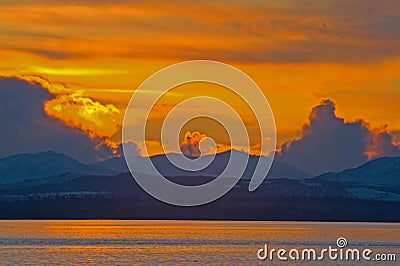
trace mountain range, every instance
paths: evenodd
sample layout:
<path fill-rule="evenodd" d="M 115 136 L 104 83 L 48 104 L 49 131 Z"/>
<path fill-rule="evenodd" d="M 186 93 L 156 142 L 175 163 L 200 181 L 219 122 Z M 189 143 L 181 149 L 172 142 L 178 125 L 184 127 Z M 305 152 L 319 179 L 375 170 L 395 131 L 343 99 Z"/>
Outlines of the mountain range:
<path fill-rule="evenodd" d="M 43 152 L 32 154 L 27 153 L 25 154 L 19 154 L 3 158 L 0 158 L 0 184 L 17 183 L 22 181 L 33 180 L 39 181 L 61 175 L 74 177 L 86 175 L 111 175 L 119 172 L 96 164 L 91 165 L 85 164 L 63 154 L 57 153 L 50 151 Z"/>
<path fill-rule="evenodd" d="M 260 187 L 250 194 L 247 190 L 250 176 L 258 160 L 257 156 L 250 156 L 248 167 L 237 185 L 221 199 L 206 205 L 195 208 L 176 207 L 157 201 L 143 191 L 136 183 L 127 169 L 124 158 L 114 158 L 94 164 L 83 164 L 64 155 L 51 152 L 44 152 L 35 154 L 21 154 L 0 159 L 0 218 L 76 218 L 155 219 L 227 219 L 282 220 L 371 221 L 400 221 L 400 193 L 400 157 L 384 157 L 369 161 L 358 167 L 338 172 L 332 172 L 313 177 L 295 167 L 275 161 L 268 176 Z M 173 182 L 188 185 L 194 185 L 207 182 L 215 178 L 224 166 L 225 161 L 234 150 L 216 155 L 214 163 L 196 175 L 187 173 L 167 164 L 165 155 L 159 155 L 151 158 L 165 176 Z"/>
<path fill-rule="evenodd" d="M 0 184 L 10 184 L 23 182 L 42 182 L 47 181 L 52 182 L 55 178 L 66 177 L 72 178 L 87 175 L 112 175 L 120 173 L 129 172 L 124 157 L 115 157 L 93 164 L 85 164 L 63 154 L 57 153 L 49 151 L 32 154 L 21 154 L 0 158 Z M 166 155 L 157 155 L 150 157 L 153 163 L 162 175 L 174 177 L 179 176 L 203 176 L 216 177 L 224 170 L 232 151 L 244 157 L 246 154 L 239 151 L 233 150 L 217 154 L 214 161 L 206 168 L 196 172 L 186 171 L 179 168 L 169 162 Z M 297 168 L 287 164 L 275 161 L 268 176 L 272 178 L 302 178 L 309 177 L 309 174 Z M 242 177 L 250 178 L 258 161 L 259 157 L 250 155 L 247 167 Z M 169 156 L 178 158 L 179 154 L 170 154 Z M 145 158 L 138 157 L 139 160 L 145 160 Z"/>

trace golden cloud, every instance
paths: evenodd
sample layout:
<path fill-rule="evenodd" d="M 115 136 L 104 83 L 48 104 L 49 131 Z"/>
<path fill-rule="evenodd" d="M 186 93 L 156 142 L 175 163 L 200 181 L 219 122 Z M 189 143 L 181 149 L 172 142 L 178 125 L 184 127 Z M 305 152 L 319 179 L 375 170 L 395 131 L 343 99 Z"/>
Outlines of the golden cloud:
<path fill-rule="evenodd" d="M 39 76 L 23 76 L 22 78 L 31 82 L 35 82 L 39 83 L 53 94 L 54 98 L 45 103 L 44 108 L 47 114 L 62 121 L 69 126 L 80 129 L 87 133 L 92 138 L 101 138 L 105 144 L 111 148 L 116 149 L 120 142 L 111 137 L 120 129 L 121 112 L 112 104 L 104 104 L 83 95 L 78 91 L 72 91 L 67 84 L 51 82 Z"/>

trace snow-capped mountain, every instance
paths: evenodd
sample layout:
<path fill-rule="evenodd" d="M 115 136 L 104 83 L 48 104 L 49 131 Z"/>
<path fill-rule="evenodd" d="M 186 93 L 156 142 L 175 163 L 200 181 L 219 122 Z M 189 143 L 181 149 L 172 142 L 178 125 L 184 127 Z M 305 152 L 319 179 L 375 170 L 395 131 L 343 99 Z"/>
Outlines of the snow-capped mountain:
<path fill-rule="evenodd" d="M 332 181 L 350 184 L 353 185 L 361 185 L 379 187 L 385 187 L 400 186 L 400 157 L 383 157 L 373 160 L 369 161 L 362 165 L 356 168 L 344 170 L 345 171 L 334 173 L 326 173 L 319 176 L 315 178 L 315 180 L 326 181 Z"/>
<path fill-rule="evenodd" d="M 399 157 L 376 159 L 358 167 L 337 173 L 327 173 L 317 177 L 304 179 L 268 178 L 258 189 L 251 193 L 247 190 L 249 179 L 243 177 L 232 190 L 216 202 L 194 209 L 179 208 L 162 203 L 149 196 L 133 179 L 128 172 L 113 175 L 84 175 L 71 178 L 62 178 L 54 176 L 42 179 L 23 181 L 9 185 L 0 184 L 0 218 L 83 218 L 176 219 L 236 219 L 346 221 L 400 221 L 400 213 L 393 211 L 400 208 L 400 186 Z M 123 158 L 113 159 L 94 166 L 83 165 L 61 155 L 46 153 L 18 156 L 19 160 L 14 157 L 0 160 L 0 171 L 9 171 L 19 169 L 14 176 L 21 179 L 25 176 L 38 176 L 74 170 L 101 171 L 115 171 L 116 166 L 124 165 Z M 213 179 L 205 176 L 169 176 L 172 182 L 188 185 L 198 185 Z M 152 158 L 163 162 L 163 156 Z M 46 163 L 52 158 L 52 164 Z M 30 161 L 29 165 L 21 162 Z M 58 168 L 60 163 L 65 168 Z"/>

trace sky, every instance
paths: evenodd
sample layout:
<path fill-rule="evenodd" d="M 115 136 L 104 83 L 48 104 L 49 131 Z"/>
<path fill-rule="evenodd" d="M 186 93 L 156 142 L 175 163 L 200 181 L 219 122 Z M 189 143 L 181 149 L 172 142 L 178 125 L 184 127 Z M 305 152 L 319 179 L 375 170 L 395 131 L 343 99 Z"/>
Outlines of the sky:
<path fill-rule="evenodd" d="M 306 164 L 298 158 L 318 158 L 327 147 L 313 143 L 318 140 L 334 143 L 354 138 L 359 140 L 348 145 L 359 145 L 351 151 L 358 153 L 352 155 L 343 147 L 323 160 L 330 161 L 331 157 L 346 153 L 350 159 L 324 166 L 328 169 L 337 169 L 355 165 L 365 160 L 385 155 L 396 155 L 400 144 L 400 71 L 400 3 L 396 1 L 329 0 L 323 1 L 294 0 L 244 1 L 197 1 L 195 5 L 184 1 L 68 1 L 4 1 L 0 2 L 2 14 L 0 18 L 0 66 L 1 86 L 20 91 L 13 96 L 22 98 L 16 102 L 24 106 L 13 112 L 36 109 L 39 118 L 46 122 L 46 126 L 38 122 L 34 126 L 48 132 L 48 127 L 77 134 L 80 145 L 91 156 L 83 156 L 58 144 L 32 147 L 20 141 L 11 133 L 6 136 L 6 130 L 16 132 L 19 127 L 11 128 L 11 112 L 8 121 L 3 117 L 5 106 L 14 106 L 8 97 L 1 97 L 0 119 L 9 123 L 2 127 L 3 143 L 17 142 L 14 147 L 2 151 L 0 157 L 19 152 L 29 152 L 47 148 L 58 149 L 86 161 L 100 160 L 117 153 L 120 149 L 122 120 L 128 102 L 132 94 L 146 78 L 164 67 L 187 60 L 206 59 L 228 63 L 249 75 L 259 86 L 268 100 L 274 115 L 277 129 L 277 151 L 281 159 L 299 166 Z M 164 114 L 180 101 L 200 93 L 220 98 L 235 106 L 250 131 L 251 148 L 248 152 L 257 154 L 259 141 L 255 120 L 246 106 L 223 89 L 209 84 L 192 84 L 177 88 L 163 98 L 151 118 L 150 131 L 156 133 L 162 123 Z M 211 121 L 199 120 L 185 127 L 180 136 L 185 146 L 199 136 L 211 136 L 221 151 L 229 146 L 224 129 Z M 148 144 L 151 155 L 163 152 L 158 134 L 150 134 Z M 341 137 L 317 130 L 319 124 L 326 125 L 337 125 L 337 130 L 346 129 Z M 30 98 L 29 86 L 38 93 Z M 309 165 L 308 170 L 312 172 L 321 171 Z M 1 95 L 10 95 L 5 88 Z M 95 153 L 89 143 L 99 152 Z M 321 108 L 327 112 L 317 112 Z M 137 143 L 139 153 L 141 144 Z"/>

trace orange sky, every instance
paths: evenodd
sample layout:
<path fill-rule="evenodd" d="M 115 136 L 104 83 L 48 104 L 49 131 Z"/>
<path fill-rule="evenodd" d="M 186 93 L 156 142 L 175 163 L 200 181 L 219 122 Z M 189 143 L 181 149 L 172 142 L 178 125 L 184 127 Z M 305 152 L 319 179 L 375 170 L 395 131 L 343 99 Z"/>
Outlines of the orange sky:
<path fill-rule="evenodd" d="M 65 4 L 61 1 L 41 1 L 41 5 L 33 1 L 2 1 L 0 24 L 0 75 L 11 76 L 20 76 L 41 82 L 58 97 L 46 104 L 46 111 L 70 125 L 82 128 L 94 136 L 106 137 L 114 144 L 120 140 L 119 133 L 126 105 L 135 89 L 150 75 L 168 65 L 186 60 L 201 59 L 216 60 L 231 64 L 245 72 L 256 81 L 268 99 L 275 117 L 278 136 L 278 145 L 296 136 L 307 117 L 312 106 L 318 103 L 321 98 L 332 98 L 337 104 L 338 114 L 349 121 L 359 118 L 364 119 L 376 128 L 388 124 L 388 130 L 395 133 L 400 131 L 399 107 L 400 93 L 400 8 L 393 8 L 393 1 L 380 1 L 376 4 L 363 1 L 276 1 L 232 1 L 228 2 L 200 1 L 194 6 L 182 1 L 172 2 L 138 1 L 133 4 L 123 1 L 80 1 L 75 4 Z M 181 88 L 166 98 L 166 102 L 172 104 L 193 95 L 193 88 Z M 217 98 L 226 99 L 226 91 L 209 89 Z M 209 135 L 214 133 L 204 124 L 202 128 L 188 128 Z M 248 110 L 238 104 L 239 112 L 246 116 Z M 250 118 L 248 127 L 255 126 Z M 154 154 L 159 151 L 155 143 Z M 166 110 L 160 105 L 161 113 Z M 224 143 L 222 136 L 219 142 Z"/>

